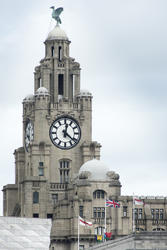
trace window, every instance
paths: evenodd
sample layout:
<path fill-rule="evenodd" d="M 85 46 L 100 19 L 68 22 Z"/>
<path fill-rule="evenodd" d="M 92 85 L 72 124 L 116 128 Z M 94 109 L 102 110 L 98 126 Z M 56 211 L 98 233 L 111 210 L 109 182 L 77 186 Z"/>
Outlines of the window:
<path fill-rule="evenodd" d="M 62 61 L 62 47 L 60 45 L 58 49 L 59 51 L 59 61 Z"/>
<path fill-rule="evenodd" d="M 39 192 L 35 191 L 34 193 L 33 191 L 33 203 L 36 204 L 34 203 L 39 203 Z"/>
<path fill-rule="evenodd" d="M 93 217 L 96 218 L 105 218 L 105 208 L 103 207 L 94 207 L 93 210 Z"/>
<path fill-rule="evenodd" d="M 163 220 L 164 218 L 164 209 L 160 209 L 160 220 Z"/>
<path fill-rule="evenodd" d="M 62 160 L 61 162 L 60 160 L 60 183 L 68 183 L 69 181 L 69 168 L 70 162 L 66 160 Z"/>
<path fill-rule="evenodd" d="M 39 214 L 38 213 L 34 213 L 33 216 L 33 218 L 39 218 Z"/>
<path fill-rule="evenodd" d="M 84 250 L 84 245 L 79 245 L 79 250 Z"/>
<path fill-rule="evenodd" d="M 95 235 L 104 235 L 105 228 L 103 227 L 96 227 L 95 230 Z"/>
<path fill-rule="evenodd" d="M 39 167 L 39 176 L 44 176 L 44 168 Z"/>
<path fill-rule="evenodd" d="M 79 216 L 83 218 L 83 209 L 84 207 L 83 206 L 79 206 Z"/>
<path fill-rule="evenodd" d="M 96 199 L 104 199 L 105 197 L 105 192 L 102 190 L 96 190 L 93 194 L 93 198 Z"/>
<path fill-rule="evenodd" d="M 38 80 L 38 88 L 42 87 L 41 86 L 41 77 L 39 77 Z"/>
<path fill-rule="evenodd" d="M 152 219 L 156 220 L 160 220 L 158 219 L 163 220 L 164 218 L 164 209 L 151 209 Z"/>
<path fill-rule="evenodd" d="M 39 176 L 44 176 L 44 163 L 43 162 L 39 162 L 39 169 L 38 167 L 39 172 Z"/>
<path fill-rule="evenodd" d="M 163 228 L 154 228 L 153 231 L 165 231 L 165 229 Z"/>
<path fill-rule="evenodd" d="M 58 194 L 52 194 L 52 198 L 54 201 L 58 201 Z"/>
<path fill-rule="evenodd" d="M 127 206 L 123 206 L 123 217 L 127 217 Z"/>
<path fill-rule="evenodd" d="M 135 208 L 135 219 L 142 219 L 143 217 L 143 209 L 141 209 Z"/>
<path fill-rule="evenodd" d="M 47 218 L 50 219 L 48 218 L 52 219 L 53 218 L 53 214 L 47 214 Z"/>
<path fill-rule="evenodd" d="M 63 96 L 64 92 L 63 94 L 64 90 L 64 85 L 63 87 L 64 83 L 64 75 L 63 74 L 59 74 L 58 77 L 58 95 L 62 95 Z"/>
<path fill-rule="evenodd" d="M 54 54 L 54 46 L 52 46 L 51 49 L 51 55 L 53 58 Z"/>

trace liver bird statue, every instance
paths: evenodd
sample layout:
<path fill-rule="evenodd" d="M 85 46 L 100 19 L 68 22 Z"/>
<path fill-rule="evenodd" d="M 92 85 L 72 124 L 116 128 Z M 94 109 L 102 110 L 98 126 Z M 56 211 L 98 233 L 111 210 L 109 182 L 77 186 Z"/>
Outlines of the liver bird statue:
<path fill-rule="evenodd" d="M 59 17 L 61 13 L 63 10 L 63 8 L 62 7 L 55 9 L 55 7 L 53 6 L 49 8 L 53 9 L 52 14 L 52 18 L 56 20 L 57 22 L 57 26 L 60 22 L 60 25 L 62 23 L 60 17 Z"/>

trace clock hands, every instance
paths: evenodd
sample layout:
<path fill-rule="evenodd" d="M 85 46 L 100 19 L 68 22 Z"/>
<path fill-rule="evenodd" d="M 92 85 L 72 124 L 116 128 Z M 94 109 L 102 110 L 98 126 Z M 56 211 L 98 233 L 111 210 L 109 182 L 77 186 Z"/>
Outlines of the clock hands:
<path fill-rule="evenodd" d="M 72 139 L 71 135 L 69 135 L 67 131 L 68 125 L 67 123 L 65 126 L 65 129 L 62 131 L 63 133 L 64 138 L 66 138 L 66 135 L 68 137 L 75 142 L 78 141 L 73 137 Z"/>
<path fill-rule="evenodd" d="M 66 128 L 62 131 L 64 135 L 64 139 L 66 137 L 67 133 L 68 124 L 66 124 L 65 127 Z"/>
<path fill-rule="evenodd" d="M 77 141 L 74 137 L 72 138 L 66 131 L 66 134 L 69 138 L 75 142 Z"/>

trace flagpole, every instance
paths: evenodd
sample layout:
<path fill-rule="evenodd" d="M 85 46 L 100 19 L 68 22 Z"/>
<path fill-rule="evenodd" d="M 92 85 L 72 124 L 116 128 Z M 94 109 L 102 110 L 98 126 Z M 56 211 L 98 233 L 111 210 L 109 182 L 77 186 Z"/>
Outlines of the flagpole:
<path fill-rule="evenodd" d="M 106 233 L 106 198 L 105 201 L 105 228 L 104 233 Z M 106 242 L 106 239 L 105 240 Z"/>
<path fill-rule="evenodd" d="M 78 215 L 78 250 L 79 250 L 79 244 L 80 246 L 79 240 L 80 229 L 79 231 L 80 224 L 80 219 Z"/>
<path fill-rule="evenodd" d="M 134 196 L 134 192 L 133 194 L 133 214 L 132 227 L 133 233 L 135 233 L 135 207 Z"/>

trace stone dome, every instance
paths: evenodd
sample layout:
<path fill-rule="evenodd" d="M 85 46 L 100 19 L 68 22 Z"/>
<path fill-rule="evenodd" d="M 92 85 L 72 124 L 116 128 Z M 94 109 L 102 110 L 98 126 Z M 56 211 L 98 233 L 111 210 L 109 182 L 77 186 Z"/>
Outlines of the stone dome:
<path fill-rule="evenodd" d="M 112 171 L 110 167 L 106 166 L 104 163 L 99 160 L 94 159 L 89 161 L 88 161 L 82 165 L 79 171 L 79 178 L 82 179 L 87 179 L 95 181 L 111 181 L 111 179 L 119 179 L 119 175 Z"/>
<path fill-rule="evenodd" d="M 56 25 L 52 31 L 50 31 L 48 35 L 46 40 L 68 40 L 68 38 L 64 30 L 61 29 L 59 25 Z"/>
<path fill-rule="evenodd" d="M 92 97 L 92 95 L 87 89 L 83 89 L 83 91 L 82 89 L 78 95 L 78 97 Z"/>
<path fill-rule="evenodd" d="M 23 102 L 34 102 L 34 95 L 32 94 L 30 94 L 26 96 L 23 100 Z"/>
<path fill-rule="evenodd" d="M 44 87 L 41 87 L 37 89 L 35 96 L 49 96 L 49 94 L 48 90 Z"/>

